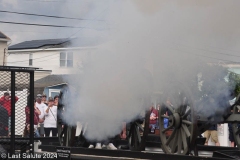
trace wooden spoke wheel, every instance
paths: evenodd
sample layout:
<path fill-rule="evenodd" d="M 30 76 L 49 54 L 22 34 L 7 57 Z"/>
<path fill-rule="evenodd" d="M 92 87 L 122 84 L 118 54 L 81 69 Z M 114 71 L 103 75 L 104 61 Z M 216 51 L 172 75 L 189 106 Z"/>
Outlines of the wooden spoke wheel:
<path fill-rule="evenodd" d="M 145 121 L 143 122 L 139 120 L 137 120 L 131 123 L 130 125 L 130 129 L 128 135 L 129 146 L 130 150 L 135 151 L 144 151 L 145 149 L 146 142 L 146 138 L 148 134 L 148 131 L 150 112 L 147 112 L 145 115 Z M 142 125 L 144 122 L 144 128 Z"/>
<path fill-rule="evenodd" d="M 183 92 L 183 90 L 174 88 L 175 92 L 169 94 L 170 102 L 172 103 L 165 103 L 165 107 L 162 106 L 159 111 L 159 119 L 160 133 L 160 137 L 162 145 L 162 149 L 165 153 L 170 154 L 180 154 L 184 155 L 189 154 L 191 148 L 192 149 L 193 148 L 196 137 L 197 123 L 194 114 L 194 109 L 192 100 L 189 93 Z M 166 121 L 167 118 L 168 120 L 168 124 L 167 128 L 164 128 L 164 120 Z M 166 110 L 168 110 L 168 115 L 166 115 Z"/>
<path fill-rule="evenodd" d="M 232 123 L 233 136 L 236 144 L 239 149 L 240 149 L 240 122 L 237 121 Z M 233 114 L 239 114 L 240 117 L 239 111 L 240 109 L 240 106 L 239 105 L 235 105 L 233 108 Z"/>

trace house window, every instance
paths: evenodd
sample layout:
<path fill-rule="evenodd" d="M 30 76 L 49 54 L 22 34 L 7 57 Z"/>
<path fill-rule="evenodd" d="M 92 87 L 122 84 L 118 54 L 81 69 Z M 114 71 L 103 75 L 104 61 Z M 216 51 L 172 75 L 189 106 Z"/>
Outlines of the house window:
<path fill-rule="evenodd" d="M 71 52 L 60 52 L 60 67 L 73 67 L 73 53 Z"/>
<path fill-rule="evenodd" d="M 33 64 L 33 56 L 31 52 L 29 55 L 29 66 L 32 66 Z"/>

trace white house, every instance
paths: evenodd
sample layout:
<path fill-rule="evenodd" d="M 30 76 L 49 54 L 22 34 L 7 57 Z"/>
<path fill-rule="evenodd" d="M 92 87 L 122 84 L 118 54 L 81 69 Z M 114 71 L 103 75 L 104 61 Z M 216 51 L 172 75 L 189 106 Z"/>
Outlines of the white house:
<path fill-rule="evenodd" d="M 34 67 L 40 68 L 43 70 L 51 70 L 53 74 L 68 74 L 72 73 L 73 68 L 77 68 L 81 66 L 81 59 L 75 57 L 83 57 L 91 51 L 95 47 L 88 47 L 84 46 L 76 47 L 72 47 L 72 39 L 48 39 L 46 40 L 38 40 L 26 41 L 9 47 L 8 53 L 9 55 L 7 61 L 7 65 L 11 66 L 15 66 Z M 77 42 L 75 46 L 79 44 L 77 44 Z"/>
<path fill-rule="evenodd" d="M 59 81 L 53 80 L 57 77 L 68 75 L 75 73 L 81 71 L 82 64 L 82 60 L 88 56 L 91 52 L 91 51 L 95 50 L 93 43 L 88 43 L 81 41 L 81 42 L 75 39 L 45 39 L 43 40 L 37 40 L 27 41 L 17 44 L 10 46 L 8 50 L 7 65 L 10 66 L 15 66 L 34 67 L 42 69 L 35 72 L 35 88 L 36 92 L 41 93 L 43 92 L 44 86 L 47 94 L 50 96 L 54 95 L 50 93 L 48 94 L 48 90 L 46 90 L 46 87 L 54 87 L 50 89 L 55 91 L 57 95 L 65 81 Z M 51 78 L 52 75 L 55 78 Z"/>
<path fill-rule="evenodd" d="M 5 64 L 6 60 L 6 55 L 8 51 L 8 46 L 11 42 L 11 39 L 1 32 L 0 33 L 0 65 L 3 65 L 3 67 L 6 63 Z"/>

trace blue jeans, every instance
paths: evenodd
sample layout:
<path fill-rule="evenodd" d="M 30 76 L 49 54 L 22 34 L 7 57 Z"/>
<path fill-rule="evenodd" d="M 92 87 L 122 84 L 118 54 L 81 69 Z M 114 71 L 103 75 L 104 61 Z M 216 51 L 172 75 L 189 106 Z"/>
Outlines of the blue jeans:
<path fill-rule="evenodd" d="M 40 137 L 40 135 L 38 129 L 36 129 L 34 133 L 34 137 Z"/>
<path fill-rule="evenodd" d="M 168 121 L 170 121 L 166 118 L 164 118 L 164 128 L 167 128 L 168 126 Z"/>

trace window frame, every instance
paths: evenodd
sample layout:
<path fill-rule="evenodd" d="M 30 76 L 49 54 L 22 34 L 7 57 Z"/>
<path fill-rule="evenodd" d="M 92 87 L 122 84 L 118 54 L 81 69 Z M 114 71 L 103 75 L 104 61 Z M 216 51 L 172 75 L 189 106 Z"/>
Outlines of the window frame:
<path fill-rule="evenodd" d="M 60 54 L 59 61 L 60 59 L 59 64 L 60 62 L 59 66 L 62 67 L 70 68 L 73 67 L 73 52 L 60 52 Z M 64 54 L 64 56 L 60 56 L 63 54 Z M 62 63 L 63 62 L 65 63 Z M 70 62 L 72 63 L 69 63 Z"/>
<path fill-rule="evenodd" d="M 33 66 L 33 54 L 31 52 L 29 55 L 29 66 Z"/>

